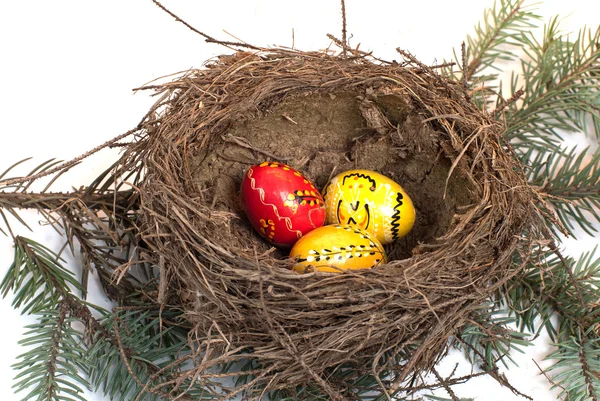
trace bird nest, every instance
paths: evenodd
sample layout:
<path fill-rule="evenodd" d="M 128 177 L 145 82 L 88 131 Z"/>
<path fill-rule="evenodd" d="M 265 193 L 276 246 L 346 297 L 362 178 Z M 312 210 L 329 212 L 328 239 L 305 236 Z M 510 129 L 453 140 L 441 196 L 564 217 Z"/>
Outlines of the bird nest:
<path fill-rule="evenodd" d="M 123 160 L 144 175 L 137 189 L 140 203 L 136 223 L 149 260 L 161 270 L 160 301 L 181 308 L 192 327 L 188 341 L 198 356 L 190 374 L 199 380 L 220 376 L 214 372 L 227 365 L 221 385 L 228 397 L 239 394 L 257 398 L 266 391 L 284 390 L 294 398 L 312 398 L 316 391 L 333 399 L 352 399 L 360 390 L 360 378 L 371 377 L 378 385 L 370 389 L 390 394 L 404 386 L 415 373 L 427 372 L 441 357 L 450 340 L 480 309 L 482 304 L 522 267 L 512 262 L 516 253 L 526 257 L 534 240 L 542 236 L 543 220 L 535 205 L 539 195 L 527 184 L 519 164 L 501 139 L 502 125 L 472 102 L 463 84 L 445 78 L 405 52 L 402 62 L 382 62 L 364 55 L 346 56 L 275 49 L 221 57 L 168 83 L 147 86 L 163 96 L 139 127 L 139 140 L 129 145 Z M 240 182 L 247 168 L 264 161 L 280 161 L 298 169 L 321 190 L 332 175 L 353 168 L 376 170 L 400 183 L 413 200 L 418 215 L 411 234 L 386 247 L 389 262 L 374 269 L 338 273 L 295 273 L 285 252 L 271 247 L 252 230 L 239 201 Z M 227 380 L 239 374 L 244 380 Z"/>

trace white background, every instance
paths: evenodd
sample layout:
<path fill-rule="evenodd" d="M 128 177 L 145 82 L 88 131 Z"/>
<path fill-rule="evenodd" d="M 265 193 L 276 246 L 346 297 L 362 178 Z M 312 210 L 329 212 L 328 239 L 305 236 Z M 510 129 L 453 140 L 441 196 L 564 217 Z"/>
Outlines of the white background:
<path fill-rule="evenodd" d="M 68 160 L 135 126 L 154 101 L 149 92 L 133 93 L 131 89 L 161 76 L 201 66 L 206 59 L 229 51 L 216 45 L 211 45 L 160 10 L 149 0 L 113 0 L 91 1 L 69 0 L 0 0 L 0 171 L 26 157 L 34 157 L 28 169 L 49 158 Z M 458 48 L 493 1 L 421 1 L 347 0 L 348 30 L 351 44 L 387 59 L 397 58 L 394 48 L 399 47 L 410 51 L 427 64 L 452 58 L 452 47 Z M 195 27 L 215 37 L 232 40 L 224 31 L 255 45 L 284 45 L 306 50 L 318 50 L 329 46 L 328 32 L 340 37 L 341 16 L 338 1 L 231 0 L 223 1 L 198 1 L 164 0 L 164 4 Z M 3 324 L 0 333 L 0 400 L 20 400 L 25 394 L 14 395 L 11 386 L 14 373 L 10 367 L 22 349 L 16 344 L 30 320 L 10 308 L 10 297 L 0 301 L 0 314 Z M 552 349 L 542 337 L 526 354 L 514 356 L 520 367 L 511 367 L 506 375 L 517 388 L 539 400 L 555 400 L 555 395 L 532 361 L 532 357 L 545 366 L 541 359 Z M 575 31 L 585 24 L 594 27 L 599 23 L 600 3 L 595 0 L 546 1 L 536 7 L 545 20 L 557 13 L 566 18 L 562 23 L 566 32 Z M 114 152 L 104 151 L 59 181 L 56 188 L 62 190 L 87 183 L 110 164 L 115 156 Z M 491 380 L 483 378 L 455 388 L 457 395 L 482 400 L 515 400 L 520 399 Z M 49 245 L 59 245 L 61 241 L 53 231 L 40 225 L 37 215 L 26 214 L 35 232 L 17 231 Z M 0 236 L 0 276 L 4 275 L 12 259 L 11 241 Z M 574 255 L 592 247 L 598 240 L 582 235 L 579 241 L 567 240 L 567 252 Z M 455 353 L 439 369 L 446 374 L 459 361 L 464 374 L 471 368 Z M 598 145 L 580 135 L 570 139 L 570 144 Z M 103 303 L 107 299 L 95 290 L 90 300 Z M 101 395 L 88 395 L 91 401 L 105 400 Z M 78 264 L 70 263 L 76 272 Z"/>

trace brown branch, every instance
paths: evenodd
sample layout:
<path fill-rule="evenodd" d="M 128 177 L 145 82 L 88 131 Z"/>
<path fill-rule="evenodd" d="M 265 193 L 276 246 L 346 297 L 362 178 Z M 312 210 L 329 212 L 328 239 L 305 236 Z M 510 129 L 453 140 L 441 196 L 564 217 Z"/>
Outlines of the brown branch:
<path fill-rule="evenodd" d="M 53 168 L 30 176 L 14 178 L 7 180 L 0 180 L 0 184 L 6 187 L 17 184 L 21 184 L 28 181 L 31 182 L 40 178 L 48 176 L 58 172 L 64 172 L 78 164 L 84 159 L 98 152 L 103 149 L 108 147 L 139 130 L 139 126 L 116 137 L 69 161 L 60 164 Z"/>
<path fill-rule="evenodd" d="M 503 100 L 501 104 L 493 111 L 491 112 L 491 116 L 494 117 L 503 110 L 507 107 L 515 102 L 520 98 L 521 98 L 524 93 L 524 91 L 522 88 L 518 90 L 508 99 L 507 100 Z"/>
<path fill-rule="evenodd" d="M 59 306 L 60 312 L 55 330 L 52 337 L 52 343 L 50 347 L 50 355 L 47 364 L 48 374 L 50 378 L 50 382 L 47 386 L 48 393 L 47 396 L 48 399 L 55 399 L 57 387 L 55 382 L 56 376 L 57 360 L 59 356 L 61 337 L 62 331 L 64 326 L 67 313 L 67 308 L 65 303 L 61 302 Z"/>
<path fill-rule="evenodd" d="M 101 209 L 105 207 L 116 208 L 128 210 L 131 203 L 132 197 L 137 195 L 134 190 L 128 190 L 115 193 L 85 193 L 81 192 L 65 193 L 60 192 L 52 193 L 3 192 L 0 192 L 0 208 L 5 207 L 24 209 L 44 209 L 52 211 L 61 207 L 66 203 L 74 200 L 78 200 L 84 203 L 87 208 L 94 210 Z M 115 195 L 117 195 L 117 200 L 115 203 Z"/>
<path fill-rule="evenodd" d="M 341 0 L 342 23 L 342 43 L 344 44 L 343 49 L 343 55 L 346 56 L 346 49 L 348 45 L 347 38 L 347 30 L 346 15 L 345 0 Z"/>
<path fill-rule="evenodd" d="M 425 72 L 430 74 L 432 78 L 433 78 L 451 94 L 454 90 L 449 85 L 447 81 L 438 73 L 428 66 L 417 59 L 414 55 L 407 51 L 400 48 L 396 48 L 396 51 L 404 58 L 411 63 L 417 66 Z M 461 91 L 467 96 L 467 90 Z"/>
<path fill-rule="evenodd" d="M 256 50 L 261 50 L 260 48 L 246 43 L 238 42 L 232 42 L 219 40 L 212 37 L 202 32 L 195 28 L 175 14 L 168 9 L 157 0 L 152 0 L 152 2 L 162 10 L 174 18 L 176 22 L 180 22 L 189 29 L 205 38 L 207 43 L 213 43 L 221 45 L 230 48 L 235 47 L 239 47 L 248 48 Z"/>
<path fill-rule="evenodd" d="M 437 69 L 449 67 L 455 66 L 457 64 L 454 62 L 446 62 L 444 63 L 431 65 L 431 66 L 428 67 L 432 69 Z"/>
<path fill-rule="evenodd" d="M 434 368 L 432 368 L 432 371 L 438 381 L 443 387 L 450 396 L 451 397 L 453 401 L 460 401 L 460 398 L 456 396 L 456 395 L 450 386 L 447 382 L 447 379 L 442 378 L 438 371 Z"/>
<path fill-rule="evenodd" d="M 354 55 L 353 57 L 349 57 L 348 60 L 368 58 L 379 62 L 386 65 L 396 65 L 397 63 L 392 61 L 388 61 L 374 56 L 372 52 L 366 52 L 357 48 L 355 49 L 351 49 Z M 343 41 L 330 34 L 325 35 L 339 47 L 342 48 L 347 47 L 343 42 Z"/>
<path fill-rule="evenodd" d="M 540 366 L 535 359 L 532 358 L 532 360 L 540 372 L 548 381 L 552 386 L 559 388 L 564 391 L 566 389 L 562 386 L 561 386 L 552 380 L 548 375 Z"/>
<path fill-rule="evenodd" d="M 521 392 L 514 387 L 503 374 L 501 374 L 497 366 L 493 366 L 491 369 L 485 369 L 485 366 L 480 366 L 484 371 L 501 385 L 511 390 L 514 394 L 519 395 L 529 400 L 533 401 L 533 398 Z M 460 342 L 463 346 L 467 347 L 473 351 L 482 361 L 486 360 L 485 356 L 470 344 L 466 342 L 457 334 L 456 340 Z"/>
<path fill-rule="evenodd" d="M 584 333 L 581 333 L 581 346 L 579 354 L 579 359 L 582 366 L 582 370 L 585 381 L 590 398 L 593 401 L 599 401 L 595 393 L 593 379 L 590 375 L 590 372 L 593 372 L 588 363 L 585 353 L 585 343 L 586 337 Z"/>
<path fill-rule="evenodd" d="M 216 42 L 218 41 L 214 38 L 198 30 L 185 21 L 175 14 L 168 9 L 157 0 L 152 0 L 155 5 L 175 19 L 176 21 L 181 23 L 188 28 L 194 32 L 204 37 L 207 41 Z"/>
<path fill-rule="evenodd" d="M 483 371 L 479 372 L 463 376 L 451 379 L 446 379 L 445 382 L 448 386 L 459 384 L 463 384 L 474 378 L 487 375 L 490 373 Z M 434 390 L 439 388 L 444 387 L 442 383 L 426 383 L 424 384 L 416 385 L 412 385 L 408 388 L 405 389 L 401 387 L 397 388 L 400 390 L 410 390 L 411 393 L 414 393 L 418 391 L 429 390 Z"/>
<path fill-rule="evenodd" d="M 461 45 L 461 55 L 462 81 L 463 87 L 468 90 L 468 82 L 466 72 L 467 67 L 466 48 L 465 42 L 463 41 Z"/>

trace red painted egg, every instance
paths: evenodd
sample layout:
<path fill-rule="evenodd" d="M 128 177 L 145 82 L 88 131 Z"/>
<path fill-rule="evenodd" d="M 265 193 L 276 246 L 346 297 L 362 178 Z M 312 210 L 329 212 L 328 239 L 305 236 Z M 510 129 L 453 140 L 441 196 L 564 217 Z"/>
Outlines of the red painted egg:
<path fill-rule="evenodd" d="M 284 164 L 276 162 L 266 162 L 249 168 L 242 181 L 241 188 L 241 196 L 245 212 L 255 230 L 268 241 L 274 245 L 282 247 L 290 247 L 306 233 L 323 225 L 326 218 L 323 198 L 313 184 L 298 171 Z"/>

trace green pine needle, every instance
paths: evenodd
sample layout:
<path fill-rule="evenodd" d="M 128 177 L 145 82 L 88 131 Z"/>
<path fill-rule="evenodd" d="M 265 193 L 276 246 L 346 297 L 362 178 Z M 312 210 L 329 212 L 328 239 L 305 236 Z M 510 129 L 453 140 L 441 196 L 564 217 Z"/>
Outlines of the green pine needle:
<path fill-rule="evenodd" d="M 533 8 L 524 4 L 523 0 L 499 0 L 492 8 L 485 11 L 483 21 L 475 27 L 475 33 L 467 37 L 464 62 L 454 49 L 455 63 L 461 67 L 458 72 L 449 67 L 443 70 L 443 74 L 465 82 L 472 91 L 473 101 L 490 112 L 490 106 L 498 107 L 520 89 L 524 89 L 524 93 L 519 100 L 508 104 L 503 116 L 506 127 L 505 136 L 517 150 L 525 152 L 530 149 L 545 150 L 557 150 L 561 140 L 561 131 L 585 132 L 596 137 L 600 137 L 600 49 L 600 29 L 583 28 L 572 41 L 560 29 L 558 17 L 553 18 L 546 25 L 541 39 L 537 39 L 535 31 L 542 17 L 533 12 Z M 521 58 L 520 69 L 510 74 L 510 92 L 507 97 L 502 95 L 502 82 L 498 80 L 501 72 L 499 61 L 512 61 Z"/>
<path fill-rule="evenodd" d="M 90 385 L 85 377 L 89 368 L 83 345 L 83 334 L 72 326 L 78 321 L 68 315 L 67 306 L 63 303 L 58 310 L 42 312 L 38 314 L 38 322 L 27 326 L 28 331 L 24 334 L 24 338 L 18 344 L 32 348 L 18 357 L 18 362 L 12 366 L 19 372 L 15 379 L 16 383 L 13 387 L 17 393 L 28 391 L 22 401 L 85 401 L 83 394 L 83 389 L 90 389 Z"/>
<path fill-rule="evenodd" d="M 94 346 L 89 350 L 90 370 L 90 381 L 95 391 L 100 390 L 112 400 L 126 401 L 133 399 L 144 401 L 160 400 L 159 393 L 167 393 L 174 390 L 176 386 L 165 382 L 184 374 L 191 360 L 185 357 L 191 355 L 185 331 L 178 328 L 160 328 L 161 319 L 173 319 L 177 316 L 167 311 L 161 315 L 157 310 L 139 310 L 135 309 L 118 311 L 106 315 L 102 321 L 102 327 L 111 334 L 118 330 L 118 334 L 108 338 L 99 332 L 94 340 Z M 211 400 L 219 397 L 210 388 L 212 383 L 204 381 L 192 381 L 188 379 L 181 379 L 178 387 L 188 397 L 181 400 Z M 155 390 L 156 386 L 162 386 L 160 390 Z M 126 361 L 122 358 L 125 351 Z M 160 375 L 155 374 L 160 371 Z"/>
<path fill-rule="evenodd" d="M 594 136 L 598 136 L 600 123 L 600 49 L 600 27 L 594 31 L 588 28 L 582 29 L 573 41 L 560 31 L 558 18 L 554 18 L 545 27 L 542 41 L 538 40 L 531 32 L 521 34 L 520 40 L 526 53 L 521 62 L 523 84 L 519 82 L 518 75 L 513 75 L 511 92 L 515 92 L 522 85 L 525 92 L 520 101 L 510 105 L 506 115 L 506 127 L 505 137 L 519 145 L 527 148 L 531 141 L 548 145 L 555 145 L 562 139 L 560 131 L 587 131 L 590 127 L 591 120 Z"/>
<path fill-rule="evenodd" d="M 60 263 L 65 261 L 46 247 L 28 238 L 17 236 L 14 242 L 14 260 L 0 285 L 0 292 L 4 298 L 10 291 L 14 291 L 13 308 L 22 308 L 22 313 L 36 313 L 54 309 L 61 298 L 71 293 L 71 289 L 82 289 L 81 284 L 76 278 L 74 273 L 66 268 Z"/>
<path fill-rule="evenodd" d="M 547 356 L 546 360 L 551 360 L 555 363 L 544 372 L 549 375 L 553 383 L 553 388 L 560 388 L 561 392 L 559 396 L 563 399 L 573 401 L 596 401 L 600 399 L 600 338 L 588 339 L 589 334 L 585 333 L 582 335 L 572 337 L 554 345 L 558 349 Z"/>
<path fill-rule="evenodd" d="M 548 201 L 554 208 L 562 224 L 568 231 L 570 235 L 576 238 L 576 227 L 580 228 L 588 234 L 593 236 L 597 231 L 595 227 L 600 221 L 600 150 L 596 150 L 591 156 L 587 149 L 581 152 L 574 148 L 570 150 L 535 152 L 531 148 L 523 158 L 530 161 L 530 167 L 527 171 L 529 182 L 538 187 L 549 196 Z"/>
<path fill-rule="evenodd" d="M 534 7 L 525 4 L 524 0 L 500 0 L 495 2 L 492 8 L 485 10 L 483 20 L 475 26 L 475 34 L 467 36 L 464 55 L 459 55 L 455 48 L 454 53 L 455 64 L 460 67 L 455 71 L 452 66 L 442 69 L 443 74 L 466 83 L 468 87 L 475 89 L 472 94 L 473 101 L 481 107 L 486 108 L 495 103 L 499 104 L 498 91 L 501 86 L 498 81 L 501 71 L 498 64 L 500 60 L 508 62 L 517 58 L 515 51 L 522 46 L 521 39 L 522 35 L 536 28 L 542 18 L 534 12 Z"/>
<path fill-rule="evenodd" d="M 501 0 L 494 3 L 493 8 L 485 10 L 483 19 L 475 28 L 475 34 L 467 36 L 466 58 L 467 62 L 466 69 L 462 73 L 462 79 L 467 82 L 475 81 L 481 82 L 497 79 L 497 74 L 481 75 L 489 69 L 500 71 L 497 65 L 499 60 L 511 61 L 515 59 L 512 49 L 516 46 L 520 46 L 519 40 L 521 35 L 536 27 L 541 17 L 535 14 L 532 7 L 524 5 L 524 0 Z M 462 65 L 459 61 L 458 65 Z"/>
<path fill-rule="evenodd" d="M 596 256 L 596 250 L 582 254 L 577 260 L 570 258 L 561 259 L 550 252 L 542 253 L 538 264 L 528 264 L 520 277 L 515 278 L 513 282 L 507 284 L 507 289 L 501 296 L 522 330 L 538 331 L 545 328 L 554 342 L 566 341 L 582 329 L 587 332 L 591 328 L 600 325 L 600 310 L 593 305 L 598 305 L 598 288 L 600 288 L 600 257 Z M 551 318 L 555 316 L 559 317 L 555 324 Z"/>
<path fill-rule="evenodd" d="M 528 338 L 529 334 L 511 329 L 508 327 L 516 322 L 516 318 L 508 315 L 507 311 L 490 303 L 485 307 L 481 309 L 479 316 L 475 316 L 475 320 L 467 323 L 461 330 L 457 337 L 458 341 L 457 346 L 464 351 L 469 361 L 474 365 L 479 365 L 483 370 L 488 371 L 496 370 L 499 362 L 508 369 L 508 361 L 516 365 L 511 356 L 512 352 L 524 352 L 522 348 L 532 345 Z"/>

